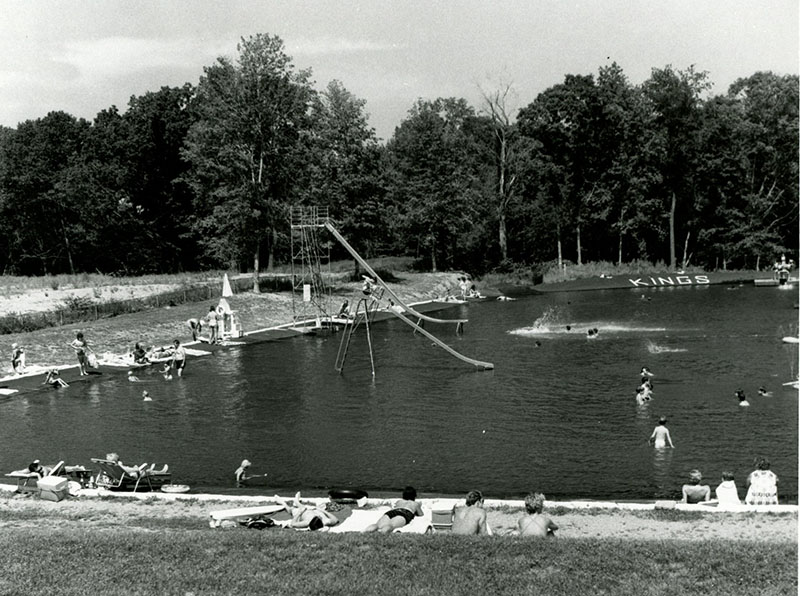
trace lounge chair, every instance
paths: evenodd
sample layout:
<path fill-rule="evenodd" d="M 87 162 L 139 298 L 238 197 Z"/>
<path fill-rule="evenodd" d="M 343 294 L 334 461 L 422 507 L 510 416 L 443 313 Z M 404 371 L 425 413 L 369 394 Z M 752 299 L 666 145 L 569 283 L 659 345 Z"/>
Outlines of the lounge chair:
<path fill-rule="evenodd" d="M 17 479 L 17 492 L 22 493 L 39 493 L 38 481 L 40 477 L 36 472 L 30 472 L 27 468 L 5 474 L 6 477 Z M 44 467 L 47 471 L 46 476 L 50 476 L 57 475 L 65 462 L 61 461 L 54 466 L 50 467 Z"/>
<path fill-rule="evenodd" d="M 154 470 L 152 466 L 148 469 L 147 464 L 142 464 L 134 471 L 126 470 L 117 462 L 101 459 L 92 458 L 93 462 L 97 463 L 101 469 L 96 481 L 97 486 L 111 490 L 136 492 L 138 490 L 151 491 L 160 489 L 163 484 L 171 481 L 171 474 L 167 470 L 167 466 L 162 470 Z"/>

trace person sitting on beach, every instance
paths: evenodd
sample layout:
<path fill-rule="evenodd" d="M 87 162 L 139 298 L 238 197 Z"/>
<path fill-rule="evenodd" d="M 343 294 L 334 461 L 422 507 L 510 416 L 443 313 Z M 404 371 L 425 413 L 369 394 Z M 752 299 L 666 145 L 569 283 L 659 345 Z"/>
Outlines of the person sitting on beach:
<path fill-rule="evenodd" d="M 135 343 L 135 344 L 131 354 L 134 364 L 146 364 L 148 361 L 146 352 L 139 342 Z"/>
<path fill-rule="evenodd" d="M 722 481 L 717 487 L 715 491 L 716 498 L 720 505 L 739 505 L 740 502 L 737 488 L 734 481 L 734 474 L 729 471 L 722 471 Z"/>
<path fill-rule="evenodd" d="M 748 402 L 744 392 L 744 391 L 740 389 L 735 392 L 735 394 L 739 400 L 739 406 L 743 407 L 747 407 L 750 406 L 749 402 Z"/>
<path fill-rule="evenodd" d="M 412 522 L 415 517 L 420 517 L 424 516 L 421 506 L 416 500 L 417 493 L 415 488 L 408 486 L 402 491 L 402 498 L 395 502 L 394 508 L 382 515 L 376 523 L 370 525 L 365 528 L 364 532 L 378 532 L 387 534 Z"/>
<path fill-rule="evenodd" d="M 529 536 L 546 537 L 555 536 L 554 532 L 558 530 L 558 526 L 547 516 L 543 515 L 543 511 L 545 500 L 545 494 L 538 493 L 529 493 L 525 498 L 525 503 L 526 515 L 519 519 L 518 524 L 519 536 Z"/>
<path fill-rule="evenodd" d="M 746 482 L 748 489 L 745 499 L 745 503 L 749 505 L 778 505 L 778 500 L 777 489 L 778 477 L 770 469 L 770 464 L 769 460 L 763 457 L 757 457 L 754 461 L 755 470 L 749 474 Z"/>
<path fill-rule="evenodd" d="M 42 384 L 49 384 L 54 388 L 69 387 L 68 383 L 66 383 L 60 376 L 60 372 L 54 368 L 49 370 L 46 374 L 45 379 Z"/>
<path fill-rule="evenodd" d="M 14 373 L 20 374 L 24 372 L 25 366 L 25 353 L 22 347 L 16 343 L 12 343 L 11 358 L 12 369 Z"/>
<path fill-rule="evenodd" d="M 124 465 L 120 459 L 118 454 L 114 452 L 106 454 L 106 460 L 110 462 L 118 464 L 124 471 L 133 477 L 138 477 L 140 473 L 140 468 L 134 467 Z"/>
<path fill-rule="evenodd" d="M 466 506 L 456 508 L 453 516 L 452 533 L 462 535 L 491 535 L 492 533 L 487 523 L 487 514 L 483 506 L 483 496 L 480 491 L 472 490 L 466 496 Z"/>
<path fill-rule="evenodd" d="M 699 485 L 702 479 L 702 475 L 700 471 L 696 469 L 690 472 L 689 477 L 689 484 L 682 485 L 682 501 L 685 503 L 694 504 L 710 500 L 711 490 L 708 485 Z"/>
<path fill-rule="evenodd" d="M 347 318 L 350 316 L 349 305 L 349 300 L 344 300 L 336 317 L 343 318 Z"/>
<path fill-rule="evenodd" d="M 320 505 L 313 507 L 301 504 L 300 499 L 301 494 L 297 492 L 291 505 L 278 495 L 274 495 L 275 500 L 293 517 L 287 527 L 298 529 L 307 529 L 311 531 L 315 531 L 338 524 L 339 522 L 338 518 L 324 509 L 324 506 Z"/>
<path fill-rule="evenodd" d="M 648 440 L 648 443 L 652 443 L 655 448 L 666 448 L 668 444 L 669 448 L 674 448 L 669 431 L 666 426 L 667 421 L 666 417 L 661 416 L 659 420 L 658 425 L 654 428 L 653 432 Z"/>

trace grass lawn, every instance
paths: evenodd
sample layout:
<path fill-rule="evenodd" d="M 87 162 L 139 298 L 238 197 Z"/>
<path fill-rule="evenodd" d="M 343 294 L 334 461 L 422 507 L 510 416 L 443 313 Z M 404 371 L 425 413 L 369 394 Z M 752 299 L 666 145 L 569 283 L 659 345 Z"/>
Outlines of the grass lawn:
<path fill-rule="evenodd" d="M 0 593 L 33 595 L 146 594 L 265 594 L 276 595 L 315 594 L 444 595 L 467 594 L 632 595 L 643 596 L 661 594 L 780 595 L 797 594 L 797 547 L 796 543 L 648 541 L 609 539 L 523 539 L 511 537 L 461 537 L 444 534 L 421 536 L 337 535 L 270 529 L 262 531 L 171 528 L 164 532 L 163 519 L 160 530 L 110 528 L 88 532 L 78 529 L 5 527 L 0 537 Z"/>

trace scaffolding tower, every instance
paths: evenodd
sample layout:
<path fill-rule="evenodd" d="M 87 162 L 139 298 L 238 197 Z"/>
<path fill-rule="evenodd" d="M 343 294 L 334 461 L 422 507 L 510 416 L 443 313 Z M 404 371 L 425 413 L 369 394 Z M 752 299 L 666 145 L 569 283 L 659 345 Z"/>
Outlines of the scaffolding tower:
<path fill-rule="evenodd" d="M 329 321 L 332 315 L 332 295 L 330 285 L 325 283 L 324 273 L 330 280 L 330 242 L 321 242 L 319 231 L 324 230 L 328 217 L 328 207 L 294 206 L 291 210 L 290 221 L 291 227 L 292 281 L 293 303 L 293 322 L 296 327 L 320 327 L 323 321 Z"/>

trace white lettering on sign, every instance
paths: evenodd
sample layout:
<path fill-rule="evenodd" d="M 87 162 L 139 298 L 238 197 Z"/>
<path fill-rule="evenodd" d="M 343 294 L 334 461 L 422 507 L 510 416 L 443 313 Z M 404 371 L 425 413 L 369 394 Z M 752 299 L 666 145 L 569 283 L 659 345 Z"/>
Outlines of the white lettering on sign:
<path fill-rule="evenodd" d="M 711 284 L 707 275 L 697 275 L 693 276 L 685 275 L 677 275 L 673 278 L 672 276 L 666 277 L 661 277 L 637 278 L 635 279 L 629 278 L 629 282 L 635 287 L 659 287 L 681 285 L 700 285 Z"/>

